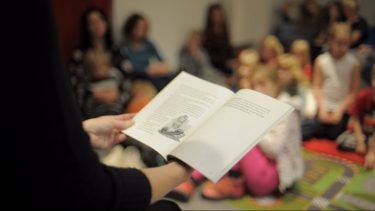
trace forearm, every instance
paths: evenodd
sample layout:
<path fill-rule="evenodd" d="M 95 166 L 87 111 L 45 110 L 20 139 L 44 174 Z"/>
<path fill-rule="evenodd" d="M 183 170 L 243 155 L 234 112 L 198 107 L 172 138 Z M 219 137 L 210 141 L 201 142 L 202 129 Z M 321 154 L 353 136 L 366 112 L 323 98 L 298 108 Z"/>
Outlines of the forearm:
<path fill-rule="evenodd" d="M 374 153 L 375 155 L 375 135 L 374 134 L 370 137 L 369 144 L 369 148 L 368 149 L 369 153 Z"/>
<path fill-rule="evenodd" d="M 339 112 L 344 113 L 347 111 L 352 104 L 357 93 L 359 87 L 360 79 L 360 71 L 359 69 L 360 67 L 358 62 L 356 62 L 353 67 L 353 70 L 351 75 L 352 79 L 350 87 L 350 92 L 344 99 L 339 108 Z"/>
<path fill-rule="evenodd" d="M 326 110 L 324 106 L 321 93 L 322 89 L 321 90 L 323 80 L 325 80 L 321 77 L 320 68 L 320 62 L 319 57 L 318 57 L 315 62 L 314 66 L 313 85 L 313 92 L 315 96 L 317 103 L 319 112 L 323 112 L 322 113 L 326 112 Z"/>
<path fill-rule="evenodd" d="M 351 43 L 352 45 L 358 42 L 358 41 L 361 37 L 361 32 L 359 30 L 355 30 L 352 32 L 351 39 Z"/>
<path fill-rule="evenodd" d="M 352 121 L 354 134 L 357 144 L 360 142 L 362 143 L 360 144 L 364 144 L 364 136 L 362 128 L 357 118 L 353 118 Z"/>
<path fill-rule="evenodd" d="M 356 93 L 351 92 L 353 93 L 351 93 L 347 96 L 346 96 L 344 100 L 340 105 L 339 110 L 338 108 L 338 112 L 344 113 L 348 111 L 349 107 L 352 105 L 355 94 Z"/>
<path fill-rule="evenodd" d="M 152 190 L 152 196 L 151 203 L 155 202 L 163 197 L 174 188 L 180 184 L 188 179 L 192 172 L 190 168 L 182 165 L 175 161 L 160 167 L 155 168 L 151 168 L 142 170 L 143 172 L 149 180 Z"/>
<path fill-rule="evenodd" d="M 313 88 L 313 89 L 315 97 L 317 102 L 318 110 L 320 112 L 326 112 L 326 110 L 323 103 L 320 92 L 321 91 L 320 88 L 316 87 Z"/>

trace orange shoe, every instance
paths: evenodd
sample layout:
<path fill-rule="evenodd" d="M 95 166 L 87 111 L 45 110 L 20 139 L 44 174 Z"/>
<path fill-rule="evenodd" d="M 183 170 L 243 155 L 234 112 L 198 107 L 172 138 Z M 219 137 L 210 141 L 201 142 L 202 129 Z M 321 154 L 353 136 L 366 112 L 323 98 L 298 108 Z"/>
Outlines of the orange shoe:
<path fill-rule="evenodd" d="M 193 183 L 190 179 L 176 187 L 175 189 L 168 194 L 167 193 L 167 197 L 183 202 L 187 202 L 193 194 L 196 187 L 194 183 Z"/>
<path fill-rule="evenodd" d="M 228 177 L 230 176 L 226 176 L 220 180 L 217 184 L 215 184 L 210 181 L 204 184 L 202 188 L 202 197 L 206 199 L 213 200 L 233 199 L 237 199 L 243 197 L 245 193 L 245 183 L 243 178 L 242 177 L 238 178 Z"/>

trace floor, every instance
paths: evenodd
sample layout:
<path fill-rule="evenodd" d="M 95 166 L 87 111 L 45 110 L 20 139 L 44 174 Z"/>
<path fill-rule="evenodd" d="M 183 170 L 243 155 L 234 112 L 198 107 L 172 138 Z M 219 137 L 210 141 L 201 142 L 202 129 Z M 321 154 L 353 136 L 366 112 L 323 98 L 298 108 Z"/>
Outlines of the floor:
<path fill-rule="evenodd" d="M 368 210 L 375 210 L 375 171 L 370 171 L 363 169 L 361 165 L 345 161 L 305 150 L 304 157 L 306 168 L 304 177 L 296 183 L 295 187 L 280 197 L 255 198 L 247 195 L 240 199 L 236 200 L 211 201 L 201 198 L 199 188 L 195 193 L 188 203 L 177 202 L 183 210 L 275 210 Z"/>

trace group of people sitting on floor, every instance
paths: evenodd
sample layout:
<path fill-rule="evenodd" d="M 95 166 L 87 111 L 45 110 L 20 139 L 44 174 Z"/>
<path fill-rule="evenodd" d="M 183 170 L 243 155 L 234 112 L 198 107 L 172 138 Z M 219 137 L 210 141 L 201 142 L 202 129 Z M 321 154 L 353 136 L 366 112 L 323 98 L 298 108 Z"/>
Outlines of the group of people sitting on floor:
<path fill-rule="evenodd" d="M 226 86 L 234 90 L 243 89 L 252 89 L 295 106 L 295 112 L 268 132 L 257 145 L 216 184 L 204 181 L 204 177 L 198 172 L 194 172 L 190 179 L 176 188 L 169 196 L 186 202 L 193 193 L 196 187 L 204 182 L 201 190 L 204 197 L 213 200 L 242 197 L 247 191 L 256 196 L 261 196 L 284 192 L 303 176 L 304 166 L 301 151 L 302 141 L 314 138 L 321 138 L 336 141 L 339 149 L 364 154 L 366 167 L 375 169 L 375 139 L 373 135 L 375 127 L 375 72 L 373 47 L 364 44 L 369 35 L 366 22 L 359 14 L 359 5 L 357 0 L 345 0 L 341 2 L 334 2 L 329 4 L 320 29 L 314 36 L 298 37 L 288 43 L 284 38 L 282 25 L 273 35 L 265 36 L 258 48 L 252 47 L 235 50 L 231 43 L 223 8 L 218 4 L 211 5 L 207 11 L 206 25 L 204 31 L 194 30 L 188 35 L 179 55 L 179 68 L 196 76 L 220 85 Z M 147 35 L 148 23 L 145 17 L 139 14 L 133 14 L 126 21 L 123 28 L 123 39 L 120 46 L 116 47 L 112 41 L 110 25 L 106 16 L 100 9 L 90 8 L 82 16 L 82 26 L 81 47 L 74 52 L 69 72 L 76 99 L 84 118 L 90 118 L 102 115 L 138 111 L 145 105 L 178 73 L 168 65 Z M 308 13 L 312 22 L 317 14 L 315 1 L 306 0 L 303 5 Z M 145 164 L 161 165 L 160 157 L 146 155 L 150 159 Z M 284 12 L 282 21 L 291 24 L 290 18 Z M 142 153 L 152 153 L 149 149 Z"/>

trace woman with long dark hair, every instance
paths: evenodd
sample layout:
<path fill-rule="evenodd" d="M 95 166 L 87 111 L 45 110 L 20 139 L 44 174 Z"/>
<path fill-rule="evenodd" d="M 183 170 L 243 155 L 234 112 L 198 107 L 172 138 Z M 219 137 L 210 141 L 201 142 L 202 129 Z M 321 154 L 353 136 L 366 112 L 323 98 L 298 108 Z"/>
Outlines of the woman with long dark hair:
<path fill-rule="evenodd" d="M 169 82 L 170 78 L 170 67 L 164 60 L 152 41 L 148 37 L 149 23 L 143 15 L 135 13 L 129 16 L 129 17 L 125 22 L 122 32 L 123 36 L 123 40 L 121 48 L 121 51 L 128 56 L 131 72 L 135 79 L 149 80 L 159 91 Z"/>
<path fill-rule="evenodd" d="M 220 4 L 213 4 L 207 9 L 207 14 L 205 28 L 203 32 L 203 46 L 207 51 L 210 57 L 210 60 L 214 67 L 221 71 L 224 74 L 228 76 L 236 69 L 235 55 L 234 50 L 231 44 L 230 40 L 230 36 L 228 31 L 223 8 Z"/>
<path fill-rule="evenodd" d="M 89 7 L 82 15 L 81 18 L 81 49 L 85 51 L 90 48 L 98 49 L 102 49 L 102 50 L 111 48 L 113 43 L 112 40 L 112 35 L 109 22 L 107 17 L 101 9 L 93 7 Z"/>
<path fill-rule="evenodd" d="M 319 22 L 319 27 L 320 31 L 319 32 L 314 39 L 312 43 L 311 55 L 313 60 L 323 51 L 325 50 L 328 39 L 329 30 L 331 30 L 331 29 L 335 23 L 342 21 L 344 17 L 343 8 L 341 2 L 337 1 L 331 1 L 323 8 L 321 14 Z"/>
<path fill-rule="evenodd" d="M 117 47 L 113 44 L 112 35 L 110 24 L 106 15 L 101 9 L 94 7 L 90 7 L 83 12 L 81 18 L 81 34 L 79 47 L 73 53 L 72 61 L 69 67 L 69 72 L 74 94 L 79 105 L 83 116 L 87 118 L 93 117 L 104 114 L 117 114 L 123 111 L 130 98 L 129 90 L 130 82 L 128 78 L 126 66 L 127 58 L 125 54 L 121 54 Z M 119 82 L 118 91 L 119 89 L 119 94 L 113 102 L 111 102 L 109 106 L 107 103 L 97 103 L 92 98 L 92 93 L 90 89 L 91 80 L 88 76 L 89 70 L 85 67 L 84 62 L 87 52 L 96 52 L 109 55 L 110 63 L 108 64 L 111 71 L 110 75 L 116 76 L 114 79 Z"/>

